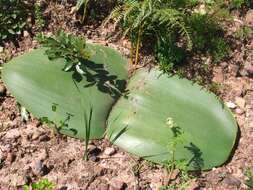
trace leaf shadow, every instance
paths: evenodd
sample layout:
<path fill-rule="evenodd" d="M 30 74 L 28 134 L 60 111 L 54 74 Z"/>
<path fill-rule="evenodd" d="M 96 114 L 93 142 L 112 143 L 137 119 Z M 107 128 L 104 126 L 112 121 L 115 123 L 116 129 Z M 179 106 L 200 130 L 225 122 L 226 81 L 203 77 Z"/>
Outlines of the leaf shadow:
<path fill-rule="evenodd" d="M 96 63 L 92 61 L 88 60 L 82 60 L 81 62 L 80 69 L 84 72 L 81 74 L 74 68 L 72 68 L 72 72 L 73 72 L 72 76 L 73 80 L 80 84 L 84 78 L 88 82 L 82 87 L 87 88 L 95 86 L 96 86 L 99 91 L 103 93 L 109 94 L 111 97 L 116 99 L 121 96 L 127 93 L 126 86 L 127 82 L 123 79 L 119 79 L 118 76 L 109 73 L 105 68 L 104 64 Z"/>
<path fill-rule="evenodd" d="M 195 144 L 191 142 L 189 145 L 184 147 L 185 148 L 192 154 L 192 158 L 189 160 L 187 165 L 189 166 L 192 165 L 194 169 L 198 170 L 202 170 L 201 169 L 204 165 L 204 161 L 202 157 L 202 152 Z"/>

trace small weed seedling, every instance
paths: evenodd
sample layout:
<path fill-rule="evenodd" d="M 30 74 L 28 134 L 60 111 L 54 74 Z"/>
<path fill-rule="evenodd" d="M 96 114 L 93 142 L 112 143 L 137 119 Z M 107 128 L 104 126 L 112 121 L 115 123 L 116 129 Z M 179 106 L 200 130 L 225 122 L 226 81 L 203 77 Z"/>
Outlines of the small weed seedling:
<path fill-rule="evenodd" d="M 84 158 L 85 161 L 88 161 L 88 147 L 90 139 L 90 132 L 91 126 L 91 122 L 93 111 L 92 107 L 90 107 L 89 115 L 87 116 L 86 112 L 85 114 L 84 112 L 84 117 L 85 133 L 85 143 Z"/>
<path fill-rule="evenodd" d="M 37 182 L 32 184 L 31 186 L 25 185 L 23 188 L 23 190 L 54 190 L 55 185 L 54 184 L 54 183 L 50 181 L 46 178 L 45 179 L 41 179 L 41 180 Z"/>
<path fill-rule="evenodd" d="M 171 159 L 166 162 L 165 165 L 167 169 L 169 174 L 168 178 L 168 182 L 170 182 L 172 174 L 175 169 L 186 170 L 187 168 L 187 164 L 186 160 L 176 160 L 175 157 L 177 145 L 185 142 L 185 140 L 183 137 L 183 133 L 180 127 L 179 128 L 175 122 L 174 122 L 172 118 L 168 117 L 167 120 L 166 124 L 171 130 L 173 134 L 172 140 L 169 142 L 168 147 L 170 151 L 171 155 Z"/>
<path fill-rule="evenodd" d="M 45 27 L 46 23 L 44 17 L 43 18 L 41 7 L 39 3 L 35 3 L 34 8 L 34 9 L 35 25 L 37 30 L 40 31 Z"/>
<path fill-rule="evenodd" d="M 244 181 L 244 184 L 248 186 L 250 190 L 253 190 L 253 169 L 251 168 L 247 168 L 244 173 L 246 177 L 247 175 L 248 179 L 249 180 Z"/>
<path fill-rule="evenodd" d="M 171 130 L 173 135 L 172 139 L 169 143 L 168 145 L 171 155 L 171 159 L 168 160 L 165 164 L 168 173 L 168 177 L 166 182 L 167 186 L 160 188 L 160 190 L 185 190 L 187 187 L 193 180 L 189 175 L 188 172 L 188 161 L 184 159 L 178 160 L 176 160 L 176 151 L 177 145 L 182 144 L 185 142 L 183 135 L 184 134 L 181 128 L 174 122 L 172 118 L 168 117 L 170 118 L 167 118 L 166 124 Z M 180 171 L 180 179 L 181 183 L 180 187 L 177 187 L 177 185 L 173 183 L 171 183 L 173 171 L 176 170 L 176 169 Z"/>

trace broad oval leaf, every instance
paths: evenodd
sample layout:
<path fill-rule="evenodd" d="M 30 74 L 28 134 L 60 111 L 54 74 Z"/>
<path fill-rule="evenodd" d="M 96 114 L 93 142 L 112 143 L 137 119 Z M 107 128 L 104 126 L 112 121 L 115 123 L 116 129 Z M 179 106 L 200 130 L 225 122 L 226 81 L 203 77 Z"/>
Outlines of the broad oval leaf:
<path fill-rule="evenodd" d="M 124 90 L 127 77 L 126 60 L 119 53 L 112 49 L 104 46 L 87 44 L 87 48 L 93 52 L 90 61 L 84 61 L 89 71 L 87 75 L 81 75 L 73 69 L 68 72 L 63 71 L 65 63 L 63 59 L 59 59 L 50 61 L 44 53 L 45 49 L 38 49 L 13 59 L 8 63 L 4 65 L 2 78 L 7 87 L 17 100 L 21 104 L 35 116 L 39 118 L 43 118 L 47 120 L 52 121 L 57 124 L 59 131 L 64 134 L 83 139 L 85 137 L 87 124 L 89 124 L 90 130 L 89 138 L 101 138 L 104 134 L 107 116 L 112 106 L 119 95 L 120 91 Z"/>
<path fill-rule="evenodd" d="M 110 114 L 108 121 L 107 135 L 110 141 L 129 152 L 154 162 L 161 163 L 171 160 L 174 153 L 176 160 L 184 160 L 191 169 L 209 169 L 222 164 L 227 160 L 234 145 L 237 133 L 237 125 L 229 109 L 213 94 L 185 79 L 174 76 L 170 77 L 158 70 L 152 69 L 150 72 L 142 68 L 132 77 L 128 85 L 129 93 L 127 97 L 121 97 Z M 173 121 L 176 127 L 172 129 L 167 125 Z M 172 151 L 174 146 L 176 151 Z"/>

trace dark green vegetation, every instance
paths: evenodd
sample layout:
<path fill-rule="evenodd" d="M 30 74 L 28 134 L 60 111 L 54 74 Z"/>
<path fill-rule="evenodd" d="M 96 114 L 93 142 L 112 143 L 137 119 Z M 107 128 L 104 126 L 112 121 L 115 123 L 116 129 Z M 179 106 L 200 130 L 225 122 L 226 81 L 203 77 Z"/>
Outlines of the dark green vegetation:
<path fill-rule="evenodd" d="M 0 44 L 3 42 L 1 41 L 11 37 L 12 39 L 16 36 L 20 34 L 26 25 L 26 20 L 28 13 L 26 9 L 27 5 L 22 1 L 16 0 L 0 0 Z"/>
<path fill-rule="evenodd" d="M 249 180 L 244 181 L 244 185 L 245 183 L 249 188 L 251 190 L 253 189 L 253 169 L 251 168 L 247 168 L 244 173 L 246 177 L 247 175 L 248 179 Z"/>
<path fill-rule="evenodd" d="M 155 45 L 152 47 L 147 47 L 152 49 L 162 70 L 166 72 L 170 72 L 177 65 L 183 62 L 188 54 L 188 57 L 196 52 L 212 56 L 214 62 L 217 62 L 229 56 L 230 49 L 228 43 L 224 38 L 224 32 L 220 24 L 225 19 L 229 19 L 229 15 L 228 8 L 224 8 L 225 3 L 221 1 L 209 1 L 209 3 L 204 3 L 197 1 L 190 1 L 186 0 L 178 1 L 174 1 L 160 0 L 162 1 L 146 0 L 141 1 L 135 0 L 125 0 L 115 8 L 105 22 L 107 24 L 110 20 L 114 20 L 115 24 L 120 26 L 124 32 L 122 34 L 128 36 L 132 43 L 132 63 L 139 64 L 139 52 L 141 47 L 144 46 L 143 42 L 152 41 Z"/>
<path fill-rule="evenodd" d="M 55 37 L 49 37 L 42 35 L 44 34 L 38 34 L 37 39 L 44 47 L 48 48 L 45 52 L 51 61 L 59 58 L 63 58 L 65 62 L 64 70 L 67 71 L 71 70 L 83 61 L 87 60 L 91 55 L 90 54 L 86 49 L 86 43 L 85 39 L 73 36 L 74 35 L 67 34 L 63 31 L 62 30 L 58 31 Z"/>

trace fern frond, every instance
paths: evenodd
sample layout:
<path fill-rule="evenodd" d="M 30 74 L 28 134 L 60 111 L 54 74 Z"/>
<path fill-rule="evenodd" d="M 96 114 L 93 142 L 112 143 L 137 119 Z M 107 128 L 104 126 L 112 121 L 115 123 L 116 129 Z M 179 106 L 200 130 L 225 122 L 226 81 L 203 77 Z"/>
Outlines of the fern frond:
<path fill-rule="evenodd" d="M 166 8 L 162 9 L 157 9 L 154 14 L 152 20 L 157 23 L 160 27 L 164 26 L 169 30 L 174 29 L 172 28 L 177 28 L 179 29 L 179 33 L 181 36 L 185 36 L 187 40 L 188 48 L 192 49 L 192 42 L 189 28 L 186 25 L 184 21 L 184 16 L 180 12 L 175 9 L 171 8 Z"/>

